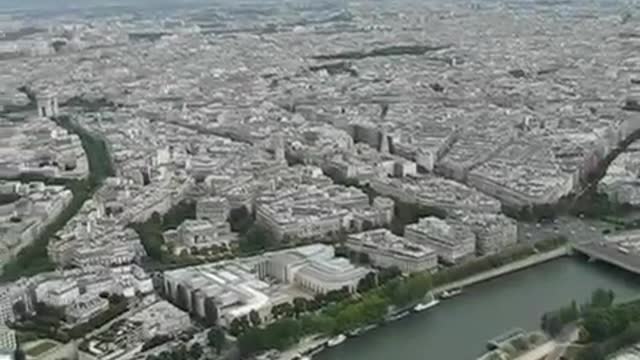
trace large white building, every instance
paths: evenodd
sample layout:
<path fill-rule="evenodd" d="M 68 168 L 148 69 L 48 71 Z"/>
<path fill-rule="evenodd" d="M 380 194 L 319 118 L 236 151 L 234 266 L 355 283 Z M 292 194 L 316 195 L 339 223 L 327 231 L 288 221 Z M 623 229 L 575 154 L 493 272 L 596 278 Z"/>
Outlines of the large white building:
<path fill-rule="evenodd" d="M 469 172 L 467 180 L 470 185 L 500 200 L 504 205 L 515 208 L 531 205 L 553 204 L 568 194 L 574 189 L 575 181 L 573 174 L 565 172 L 556 158 L 548 143 L 544 142 L 522 140 L 513 142 L 498 155 L 486 162 L 474 168 Z"/>
<path fill-rule="evenodd" d="M 427 245 L 435 249 L 441 261 L 450 264 L 455 264 L 466 258 L 474 256 L 476 248 L 476 237 L 468 227 L 456 221 L 444 220 L 434 217 L 420 218 L 418 223 L 406 225 L 405 229 L 404 236 L 411 241 L 420 244 Z"/>
<path fill-rule="evenodd" d="M 80 295 L 80 290 L 77 281 L 60 279 L 61 280 L 53 280 L 42 283 L 36 287 L 35 292 L 37 301 L 56 307 L 64 307 L 69 305 L 75 301 Z"/>
<path fill-rule="evenodd" d="M 216 310 L 221 324 L 226 325 L 236 318 L 246 316 L 254 310 L 264 318 L 269 318 L 271 307 L 287 302 L 291 302 L 296 291 L 288 291 L 292 287 L 312 293 L 321 293 L 348 288 L 351 292 L 356 288 L 358 283 L 369 271 L 364 268 L 354 266 L 345 259 L 336 258 L 332 246 L 316 244 L 266 254 L 250 258 L 232 260 L 164 272 L 164 293 L 177 305 L 202 318 L 207 318 L 212 309 Z"/>
<path fill-rule="evenodd" d="M 367 254 L 372 265 L 383 268 L 396 267 L 405 273 L 409 273 L 427 271 L 434 271 L 437 267 L 438 263 L 438 259 L 436 251 L 427 245 L 423 245 L 408 241 L 407 239 L 395 235 L 386 229 L 378 229 L 350 235 L 347 239 L 346 245 L 349 249 L 358 253 L 362 253 Z"/>
<path fill-rule="evenodd" d="M 246 316 L 252 311 L 256 311 L 263 316 L 268 317 L 271 307 L 279 303 L 278 297 L 270 295 L 273 291 L 270 284 L 259 279 L 257 275 L 252 269 L 252 265 L 236 261 L 226 261 L 218 263 L 208 264 L 164 272 L 164 292 L 173 303 L 201 318 L 206 318 L 214 312 L 218 314 L 219 322 L 224 325 L 229 324 L 233 319 Z"/>
<path fill-rule="evenodd" d="M 356 188 L 337 185 L 327 186 L 302 186 L 292 189 L 286 189 L 273 193 L 264 194 L 256 200 L 256 221 L 271 230 L 277 239 L 293 238 L 298 239 L 319 239 L 325 236 L 335 235 L 342 231 L 349 232 L 361 230 L 365 223 L 369 223 L 373 227 L 381 226 L 390 222 L 393 215 L 393 202 L 387 198 L 379 198 L 370 206 L 368 196 L 362 191 Z"/>
<path fill-rule="evenodd" d="M 371 188 L 381 195 L 388 196 L 405 203 L 418 205 L 443 210 L 448 212 L 459 211 L 469 211 L 497 213 L 501 211 L 501 205 L 498 200 L 460 183 L 447 179 L 435 176 L 426 176 L 415 179 L 409 178 L 385 178 L 379 177 L 372 180 L 370 184 Z"/>
<path fill-rule="evenodd" d="M 353 266 L 347 259 L 335 257 L 334 247 L 326 245 L 316 244 L 269 254 L 265 256 L 265 261 L 258 265 L 258 273 L 263 277 L 270 277 L 284 283 L 295 284 L 313 293 L 325 293 L 346 288 L 353 292 L 357 287 L 358 283 L 369 271 L 365 268 Z"/>
<path fill-rule="evenodd" d="M 49 242 L 48 251 L 55 263 L 62 265 L 73 265 L 78 267 L 95 266 L 113 266 L 133 264 L 146 255 L 144 248 L 139 237 L 133 229 L 114 229 L 110 231 L 105 230 L 109 227 L 108 221 L 101 224 L 89 220 L 86 224 L 77 224 L 75 231 L 62 234 L 56 240 Z"/>

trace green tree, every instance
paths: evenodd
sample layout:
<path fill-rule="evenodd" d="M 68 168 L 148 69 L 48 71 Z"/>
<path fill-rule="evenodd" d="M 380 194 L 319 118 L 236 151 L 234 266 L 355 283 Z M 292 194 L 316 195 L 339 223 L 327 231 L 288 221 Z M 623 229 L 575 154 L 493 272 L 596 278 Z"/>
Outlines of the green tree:
<path fill-rule="evenodd" d="M 226 342 L 226 338 L 224 333 L 222 329 L 216 327 L 209 330 L 207 334 L 208 345 L 215 349 L 217 354 L 221 354 L 220 353 L 224 347 Z"/>
<path fill-rule="evenodd" d="M 374 272 L 370 272 L 358 282 L 357 290 L 361 293 L 368 291 L 372 289 L 376 286 L 376 275 Z"/>
<path fill-rule="evenodd" d="M 249 321 L 246 316 L 244 316 L 239 318 L 235 318 L 231 323 L 229 327 L 229 333 L 232 335 L 237 337 L 251 327 Z"/>
<path fill-rule="evenodd" d="M 200 359 L 203 354 L 203 350 L 202 347 L 199 342 L 195 341 L 189 350 L 189 355 L 191 359 L 196 360 Z"/>
<path fill-rule="evenodd" d="M 336 321 L 333 317 L 326 315 L 321 314 L 317 315 L 305 316 L 301 318 L 301 324 L 302 330 L 304 334 L 316 334 L 321 333 L 328 334 L 333 332 L 336 325 Z"/>
<path fill-rule="evenodd" d="M 265 349 L 263 343 L 262 334 L 262 330 L 257 328 L 253 328 L 241 335 L 238 339 L 237 345 L 239 351 L 242 356 L 247 356 L 255 353 L 261 350 Z"/>
<path fill-rule="evenodd" d="M 26 307 L 23 301 L 21 300 L 20 300 L 13 305 L 13 310 L 16 315 L 20 318 L 24 318 L 26 315 Z"/>
<path fill-rule="evenodd" d="M 386 268 L 379 271 L 378 276 L 378 280 L 381 285 L 385 284 L 389 281 L 397 278 L 401 276 L 402 274 L 401 270 L 398 267 L 394 266 L 392 267 Z"/>
<path fill-rule="evenodd" d="M 294 315 L 294 308 L 291 303 L 285 302 L 286 303 L 279 304 L 275 306 L 271 309 L 271 313 L 273 317 L 277 319 L 283 317 L 289 317 Z"/>
<path fill-rule="evenodd" d="M 214 300 L 211 298 L 206 298 L 204 302 L 205 318 L 206 323 L 211 326 L 213 326 L 217 324 L 218 318 L 218 310 Z"/>
<path fill-rule="evenodd" d="M 623 316 L 619 316 L 613 312 L 606 309 L 592 309 L 587 312 L 584 317 L 583 325 L 590 335 L 592 340 L 597 341 L 604 340 L 611 336 L 622 332 L 628 324 L 628 319 Z"/>
<path fill-rule="evenodd" d="M 606 308 L 611 307 L 615 299 L 615 294 L 612 290 L 607 291 L 603 289 L 596 289 L 592 294 L 591 299 L 590 306 L 594 308 Z"/>
<path fill-rule="evenodd" d="M 229 216 L 229 220 L 231 228 L 234 232 L 238 232 L 242 234 L 246 233 L 250 228 L 253 223 L 253 219 L 251 215 L 245 206 L 239 208 L 235 208 L 231 210 Z"/>
<path fill-rule="evenodd" d="M 249 314 L 249 316 L 250 322 L 253 327 L 257 327 L 258 326 L 262 323 L 261 318 L 258 312 L 254 310 L 250 310 L 252 311 Z"/>
<path fill-rule="evenodd" d="M 251 254 L 272 247 L 277 243 L 272 233 L 266 228 L 262 226 L 257 224 L 253 224 L 244 235 L 240 237 L 239 246 L 241 251 L 246 254 Z"/>
<path fill-rule="evenodd" d="M 303 313 L 307 311 L 307 303 L 308 303 L 306 299 L 301 297 L 297 297 L 293 299 L 293 305 L 295 316 L 298 317 Z"/>

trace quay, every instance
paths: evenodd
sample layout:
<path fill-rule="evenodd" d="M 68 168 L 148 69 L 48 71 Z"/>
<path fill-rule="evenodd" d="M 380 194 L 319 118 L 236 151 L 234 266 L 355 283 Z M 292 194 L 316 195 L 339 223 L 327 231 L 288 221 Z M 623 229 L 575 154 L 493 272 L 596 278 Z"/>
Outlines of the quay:
<path fill-rule="evenodd" d="M 433 294 L 438 295 L 445 291 L 450 291 L 454 289 L 463 288 L 486 281 L 539 264 L 544 263 L 567 255 L 571 252 L 569 247 L 563 246 L 563 247 L 550 251 L 533 255 L 524 259 L 490 270 L 474 275 L 458 281 L 452 282 L 434 289 Z"/>
<path fill-rule="evenodd" d="M 326 343 L 329 339 L 326 337 L 315 338 L 313 337 L 307 337 L 298 344 L 292 348 L 287 350 L 280 354 L 278 360 L 294 360 L 299 359 L 303 356 L 308 356 L 313 353 L 318 352 L 324 349 Z"/>
<path fill-rule="evenodd" d="M 519 328 L 514 328 L 504 333 L 499 335 L 492 339 L 487 342 L 487 346 L 488 350 L 493 350 L 499 348 L 504 344 L 508 342 L 517 337 L 525 335 L 527 333 L 523 329 Z"/>

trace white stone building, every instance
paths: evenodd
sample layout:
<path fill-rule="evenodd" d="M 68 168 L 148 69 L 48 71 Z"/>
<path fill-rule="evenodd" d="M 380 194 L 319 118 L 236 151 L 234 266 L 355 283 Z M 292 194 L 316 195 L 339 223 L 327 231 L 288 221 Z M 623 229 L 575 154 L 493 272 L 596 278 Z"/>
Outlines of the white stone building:
<path fill-rule="evenodd" d="M 209 198 L 199 199 L 196 204 L 196 215 L 197 219 L 202 220 L 208 220 L 215 223 L 218 222 L 224 222 L 228 219 L 231 208 L 229 202 L 226 198 L 222 197 L 207 197 Z"/>
<path fill-rule="evenodd" d="M 38 302 L 41 302 L 54 307 L 64 307 L 69 305 L 75 301 L 80 295 L 80 290 L 77 281 L 60 279 L 61 280 L 53 280 L 44 282 L 38 285 L 35 290 L 36 298 Z"/>
<path fill-rule="evenodd" d="M 258 264 L 258 272 L 261 277 L 271 277 L 280 282 L 297 285 L 313 293 L 325 293 L 335 290 L 339 290 L 346 287 L 353 292 L 357 287 L 358 283 L 369 271 L 365 268 L 353 266 L 347 259 L 336 258 L 334 248 L 327 245 L 315 244 L 269 254 L 265 255 L 265 261 Z"/>
<path fill-rule="evenodd" d="M 518 229 L 516 221 L 502 214 L 472 213 L 460 213 L 455 215 L 461 222 L 470 227 L 471 231 L 476 235 L 476 250 L 479 255 L 485 255 L 497 253 L 504 248 L 516 244 L 518 239 Z"/>
<path fill-rule="evenodd" d="M 356 234 L 350 235 L 347 239 L 346 245 L 349 249 L 358 253 L 362 253 L 367 254 L 372 265 L 384 268 L 393 267 L 397 267 L 404 273 L 408 273 L 428 271 L 433 271 L 437 269 L 438 261 L 438 257 L 436 251 L 432 248 L 426 245 L 422 245 L 409 241 L 403 237 L 397 236 L 386 229 L 377 229 Z"/>
<path fill-rule="evenodd" d="M 440 260 L 449 264 L 455 264 L 466 258 L 474 256 L 476 248 L 476 238 L 472 231 L 466 226 L 456 221 L 444 220 L 434 217 L 420 218 L 418 223 L 414 224 L 410 224 L 405 227 L 404 236 L 411 241 L 420 244 L 427 245 L 435 249 Z"/>
<path fill-rule="evenodd" d="M 231 232 L 230 224 L 225 221 L 212 223 L 212 222 L 205 220 L 185 220 L 177 229 L 178 240 L 180 245 L 187 247 L 196 247 L 198 248 L 209 247 L 213 245 L 222 246 L 228 246 L 232 241 L 236 240 L 237 236 Z"/>

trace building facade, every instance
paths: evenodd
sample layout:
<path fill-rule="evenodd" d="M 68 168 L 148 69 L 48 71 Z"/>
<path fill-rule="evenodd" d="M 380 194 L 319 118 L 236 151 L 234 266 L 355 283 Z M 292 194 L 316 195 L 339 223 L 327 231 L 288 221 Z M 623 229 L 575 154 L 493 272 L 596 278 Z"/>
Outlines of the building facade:
<path fill-rule="evenodd" d="M 444 220 L 434 217 L 429 217 L 425 218 L 421 218 L 418 223 L 405 226 L 405 237 L 411 241 L 420 244 L 427 245 L 435 249 L 440 260 L 445 263 L 452 264 L 458 263 L 465 259 L 475 255 L 476 247 L 476 238 L 472 231 L 466 226 L 456 221 Z"/>
<path fill-rule="evenodd" d="M 362 254 L 366 254 L 371 264 L 382 268 L 397 267 L 404 273 L 410 273 L 428 271 L 436 271 L 438 263 L 438 255 L 434 249 L 426 245 L 414 243 L 402 237 L 395 235 L 386 229 L 379 229 L 351 235 L 347 238 L 346 246 L 352 251 Z"/>

